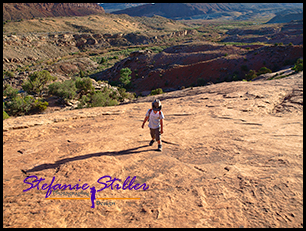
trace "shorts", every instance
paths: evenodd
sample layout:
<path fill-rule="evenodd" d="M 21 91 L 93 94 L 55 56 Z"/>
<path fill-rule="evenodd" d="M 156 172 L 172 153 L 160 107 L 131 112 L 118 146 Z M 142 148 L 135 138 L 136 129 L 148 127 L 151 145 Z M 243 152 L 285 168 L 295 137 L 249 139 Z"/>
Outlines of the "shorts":
<path fill-rule="evenodd" d="M 150 128 L 150 132 L 152 139 L 156 139 L 156 141 L 159 141 L 161 137 L 161 135 L 160 128 L 158 128 L 154 129 Z"/>

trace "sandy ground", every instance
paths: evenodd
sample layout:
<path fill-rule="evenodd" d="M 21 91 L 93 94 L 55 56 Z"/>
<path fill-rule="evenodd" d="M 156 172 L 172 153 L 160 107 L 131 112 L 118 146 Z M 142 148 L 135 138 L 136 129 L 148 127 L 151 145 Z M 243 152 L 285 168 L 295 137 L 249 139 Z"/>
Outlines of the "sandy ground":
<path fill-rule="evenodd" d="M 141 98 L 137 102 L 114 107 L 86 109 L 7 119 L 3 123 L 3 227 L 236 227 L 303 227 L 303 73 L 283 79 L 267 81 L 224 83 L 184 90 L 165 94 L 159 97 L 162 101 L 164 116 L 163 152 L 156 151 L 157 145 L 148 146 L 150 139 L 149 130 L 146 123 L 145 129 L 140 128 L 146 112 L 150 108 L 153 97 Z M 139 199 L 96 199 L 95 208 L 91 208 L 91 200 L 45 199 L 46 191 L 34 189 L 22 192 L 30 186 L 23 182 L 28 175 L 46 179 L 41 183 L 49 184 L 54 176 L 55 183 L 76 185 L 85 183 L 98 189 L 103 186 L 96 181 L 106 175 L 121 179 L 120 185 L 129 176 L 136 176 L 136 183 L 149 185 L 148 190 L 112 190 L 108 188 L 95 194 L 97 198 L 141 198 Z M 52 194 L 50 198 L 68 197 L 73 198 L 85 196 L 62 196 Z M 82 192 L 91 193 L 89 189 Z"/>

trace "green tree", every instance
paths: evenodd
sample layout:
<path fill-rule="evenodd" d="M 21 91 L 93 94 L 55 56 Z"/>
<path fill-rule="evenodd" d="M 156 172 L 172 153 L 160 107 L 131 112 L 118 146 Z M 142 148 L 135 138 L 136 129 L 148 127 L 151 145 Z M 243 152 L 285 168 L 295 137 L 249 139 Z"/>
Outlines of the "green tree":
<path fill-rule="evenodd" d="M 44 71 L 36 72 L 35 72 L 29 75 L 29 79 L 23 83 L 22 88 L 29 94 L 38 94 L 41 96 L 43 91 L 45 88 L 47 83 L 51 82 L 56 80 L 56 77 L 52 76 L 51 75 L 48 70 L 42 70 Z"/>
<path fill-rule="evenodd" d="M 122 68 L 120 71 L 120 80 L 119 78 L 120 82 L 124 85 L 122 86 L 128 86 L 126 85 L 130 84 L 131 76 L 129 75 L 133 72 L 128 68 Z"/>

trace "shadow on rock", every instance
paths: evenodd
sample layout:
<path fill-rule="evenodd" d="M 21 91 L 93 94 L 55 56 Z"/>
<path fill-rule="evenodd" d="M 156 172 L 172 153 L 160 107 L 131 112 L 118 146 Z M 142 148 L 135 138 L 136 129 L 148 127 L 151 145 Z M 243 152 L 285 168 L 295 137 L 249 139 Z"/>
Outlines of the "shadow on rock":
<path fill-rule="evenodd" d="M 116 155 L 125 155 L 139 153 L 144 152 L 153 151 L 152 149 L 146 150 L 137 150 L 143 148 L 148 147 L 148 145 L 144 145 L 142 146 L 130 149 L 124 150 L 117 152 L 104 152 L 88 154 L 80 156 L 70 157 L 72 158 L 67 158 L 59 160 L 54 163 L 49 163 L 36 166 L 34 168 L 27 170 L 20 170 L 25 174 L 31 172 L 42 171 L 48 169 L 53 169 L 57 168 L 61 165 L 69 162 L 87 159 L 89 158 L 102 156 L 109 155 L 111 156 Z"/>

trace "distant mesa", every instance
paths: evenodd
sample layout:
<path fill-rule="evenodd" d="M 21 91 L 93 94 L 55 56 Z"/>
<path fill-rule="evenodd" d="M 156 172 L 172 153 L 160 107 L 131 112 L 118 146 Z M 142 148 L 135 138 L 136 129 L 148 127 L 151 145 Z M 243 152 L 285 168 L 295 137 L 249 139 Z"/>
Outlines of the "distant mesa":
<path fill-rule="evenodd" d="M 96 3 L 3 3 L 3 21 L 12 20 L 31 19 L 34 17 L 49 17 L 70 16 L 82 16 L 94 14 L 98 14 L 105 13 L 104 9 Z"/>

